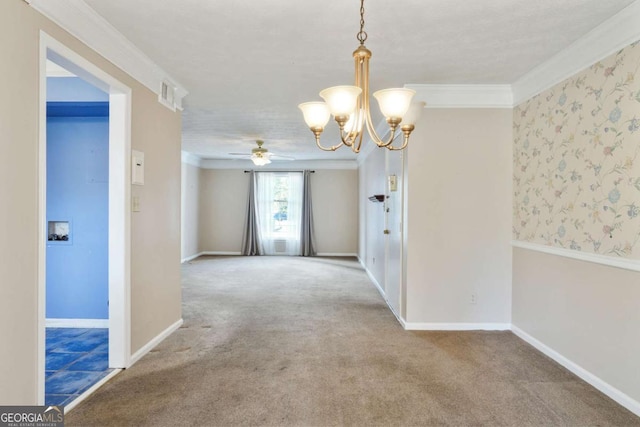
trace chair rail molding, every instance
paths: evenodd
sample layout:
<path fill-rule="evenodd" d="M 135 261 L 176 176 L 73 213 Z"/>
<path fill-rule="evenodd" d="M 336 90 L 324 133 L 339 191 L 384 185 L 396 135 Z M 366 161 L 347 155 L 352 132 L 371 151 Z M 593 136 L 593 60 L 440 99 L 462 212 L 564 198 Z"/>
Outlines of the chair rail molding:
<path fill-rule="evenodd" d="M 640 260 L 621 258 L 603 255 L 561 248 L 535 243 L 513 240 L 511 244 L 514 247 L 565 257 L 592 263 L 600 264 L 623 269 L 640 272 Z"/>

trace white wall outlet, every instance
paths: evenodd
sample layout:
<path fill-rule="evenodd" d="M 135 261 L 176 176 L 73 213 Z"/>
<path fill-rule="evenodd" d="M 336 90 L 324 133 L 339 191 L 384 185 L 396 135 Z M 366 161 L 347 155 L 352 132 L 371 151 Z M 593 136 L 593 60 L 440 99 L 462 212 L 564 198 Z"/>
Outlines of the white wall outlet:
<path fill-rule="evenodd" d="M 470 304 L 477 304 L 477 294 L 475 293 L 471 293 L 470 300 Z"/>

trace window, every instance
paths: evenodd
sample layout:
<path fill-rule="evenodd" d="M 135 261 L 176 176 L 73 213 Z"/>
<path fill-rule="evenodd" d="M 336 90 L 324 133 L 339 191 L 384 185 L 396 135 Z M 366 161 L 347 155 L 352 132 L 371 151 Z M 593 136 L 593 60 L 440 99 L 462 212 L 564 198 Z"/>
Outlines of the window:
<path fill-rule="evenodd" d="M 302 172 L 261 172 L 257 174 L 256 187 L 256 198 L 259 228 L 266 255 L 300 255 L 301 247 L 300 241 L 302 217 L 303 178 Z"/>

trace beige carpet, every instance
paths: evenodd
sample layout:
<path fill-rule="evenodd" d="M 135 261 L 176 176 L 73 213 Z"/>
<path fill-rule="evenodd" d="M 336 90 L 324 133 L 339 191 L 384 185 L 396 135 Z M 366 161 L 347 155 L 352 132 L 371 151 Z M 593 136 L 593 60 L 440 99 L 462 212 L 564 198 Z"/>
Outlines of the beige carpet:
<path fill-rule="evenodd" d="M 183 266 L 184 326 L 132 367 L 117 376 L 67 415 L 67 426 L 113 425 L 118 426 L 330 426 L 334 425 L 381 426 L 640 426 L 640 419 L 513 335 L 509 332 L 409 332 L 402 329 L 357 262 L 350 259 L 279 257 L 204 257 Z"/>

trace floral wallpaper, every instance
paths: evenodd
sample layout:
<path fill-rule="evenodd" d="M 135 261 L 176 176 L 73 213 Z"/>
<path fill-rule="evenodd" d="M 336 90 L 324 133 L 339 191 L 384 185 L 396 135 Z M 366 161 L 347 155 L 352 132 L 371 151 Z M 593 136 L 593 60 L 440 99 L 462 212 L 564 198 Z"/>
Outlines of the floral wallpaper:
<path fill-rule="evenodd" d="M 585 70 L 516 107 L 514 111 L 514 209 L 513 236 L 516 240 L 611 256 L 640 259 L 640 73 L 640 42 L 636 42 Z"/>

